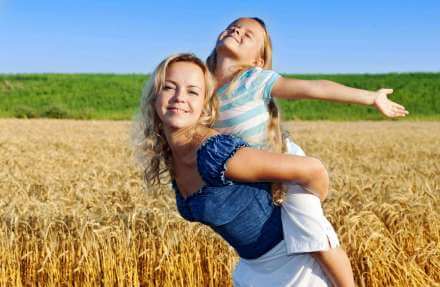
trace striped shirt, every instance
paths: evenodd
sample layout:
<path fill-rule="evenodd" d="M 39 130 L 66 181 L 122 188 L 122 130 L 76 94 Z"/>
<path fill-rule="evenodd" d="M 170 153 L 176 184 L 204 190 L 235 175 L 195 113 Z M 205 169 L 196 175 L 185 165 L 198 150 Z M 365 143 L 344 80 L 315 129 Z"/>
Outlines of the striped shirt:
<path fill-rule="evenodd" d="M 263 148 L 267 143 L 267 128 L 269 119 L 268 104 L 271 97 L 271 91 L 274 84 L 281 75 L 271 70 L 264 70 L 258 67 L 254 67 L 242 73 L 237 82 L 233 84 L 234 88 L 230 91 L 229 82 L 217 90 L 216 95 L 219 100 L 219 116 L 214 126 L 221 134 L 232 134 L 240 137 L 253 146 Z"/>

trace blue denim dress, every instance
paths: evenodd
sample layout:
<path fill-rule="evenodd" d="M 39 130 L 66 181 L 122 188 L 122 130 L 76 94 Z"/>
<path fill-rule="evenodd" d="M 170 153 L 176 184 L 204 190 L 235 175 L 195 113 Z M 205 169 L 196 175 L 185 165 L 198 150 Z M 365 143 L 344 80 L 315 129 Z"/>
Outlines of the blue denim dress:
<path fill-rule="evenodd" d="M 185 199 L 181 195 L 174 180 L 173 185 L 176 195 L 177 208 L 182 217 L 190 221 L 200 222 L 207 225 L 220 235 L 236 250 L 240 257 L 247 259 L 254 259 L 261 256 L 283 240 L 283 234 L 280 207 L 273 205 L 271 196 L 269 183 L 241 183 L 228 180 L 225 176 L 226 161 L 240 148 L 249 145 L 240 138 L 230 135 L 220 134 L 209 138 L 202 144 L 197 153 L 197 163 L 199 173 L 206 184 L 197 192 Z"/>

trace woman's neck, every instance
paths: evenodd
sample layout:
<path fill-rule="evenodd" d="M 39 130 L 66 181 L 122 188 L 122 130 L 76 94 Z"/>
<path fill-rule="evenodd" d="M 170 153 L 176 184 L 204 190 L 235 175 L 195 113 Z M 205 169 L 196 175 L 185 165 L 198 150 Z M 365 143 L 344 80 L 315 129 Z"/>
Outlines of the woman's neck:
<path fill-rule="evenodd" d="M 186 164 L 194 164 L 196 159 L 196 152 L 199 147 L 204 140 L 211 135 L 210 129 L 199 126 L 193 126 L 191 127 L 187 127 L 175 130 L 172 130 L 165 128 L 165 134 L 173 156 L 174 161 Z"/>
<path fill-rule="evenodd" d="M 194 141 L 191 135 L 193 134 L 195 127 L 189 127 L 187 128 L 177 129 L 173 129 L 173 130 L 165 128 L 165 134 L 172 153 L 174 159 L 181 159 L 186 161 L 193 157 L 194 152 L 192 151 L 195 149 L 194 145 Z"/>
<path fill-rule="evenodd" d="M 165 134 L 172 153 L 173 177 L 177 185 L 179 193 L 185 198 L 196 192 L 198 190 L 204 185 L 197 168 L 197 150 L 205 138 L 209 136 L 210 129 L 199 126 L 170 130 L 165 127 Z"/>

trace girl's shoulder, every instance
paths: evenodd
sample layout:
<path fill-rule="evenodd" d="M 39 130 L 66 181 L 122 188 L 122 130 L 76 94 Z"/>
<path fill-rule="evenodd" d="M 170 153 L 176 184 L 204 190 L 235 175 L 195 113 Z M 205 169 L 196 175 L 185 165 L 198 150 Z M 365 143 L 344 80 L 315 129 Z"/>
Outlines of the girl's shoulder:
<path fill-rule="evenodd" d="M 268 85 L 270 86 L 279 78 L 279 74 L 272 70 L 264 69 L 260 67 L 251 67 L 244 70 L 230 82 L 227 83 L 217 89 L 216 94 L 220 96 L 227 96 L 225 95 L 234 96 L 238 94 L 242 95 L 251 93 L 255 95 L 255 91 L 258 91 L 264 88 Z"/>
<path fill-rule="evenodd" d="M 251 67 L 245 70 L 244 71 L 242 75 L 242 76 L 247 78 L 253 75 L 255 75 L 261 73 L 265 70 L 260 67 Z"/>
<path fill-rule="evenodd" d="M 276 72 L 272 70 L 266 69 L 264 69 L 260 67 L 251 67 L 243 72 L 242 76 L 240 77 L 242 81 L 251 82 L 255 82 L 253 81 L 260 82 L 265 82 L 270 79 L 273 78 L 278 78 L 279 74 Z"/>

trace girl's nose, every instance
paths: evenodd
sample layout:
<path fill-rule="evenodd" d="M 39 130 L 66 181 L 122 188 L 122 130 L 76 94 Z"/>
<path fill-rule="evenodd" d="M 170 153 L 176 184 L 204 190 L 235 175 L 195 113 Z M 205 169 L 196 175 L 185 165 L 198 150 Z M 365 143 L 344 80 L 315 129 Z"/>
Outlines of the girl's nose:
<path fill-rule="evenodd" d="M 241 32 L 239 28 L 237 27 L 232 27 L 232 32 L 238 34 L 236 35 L 240 35 Z"/>

